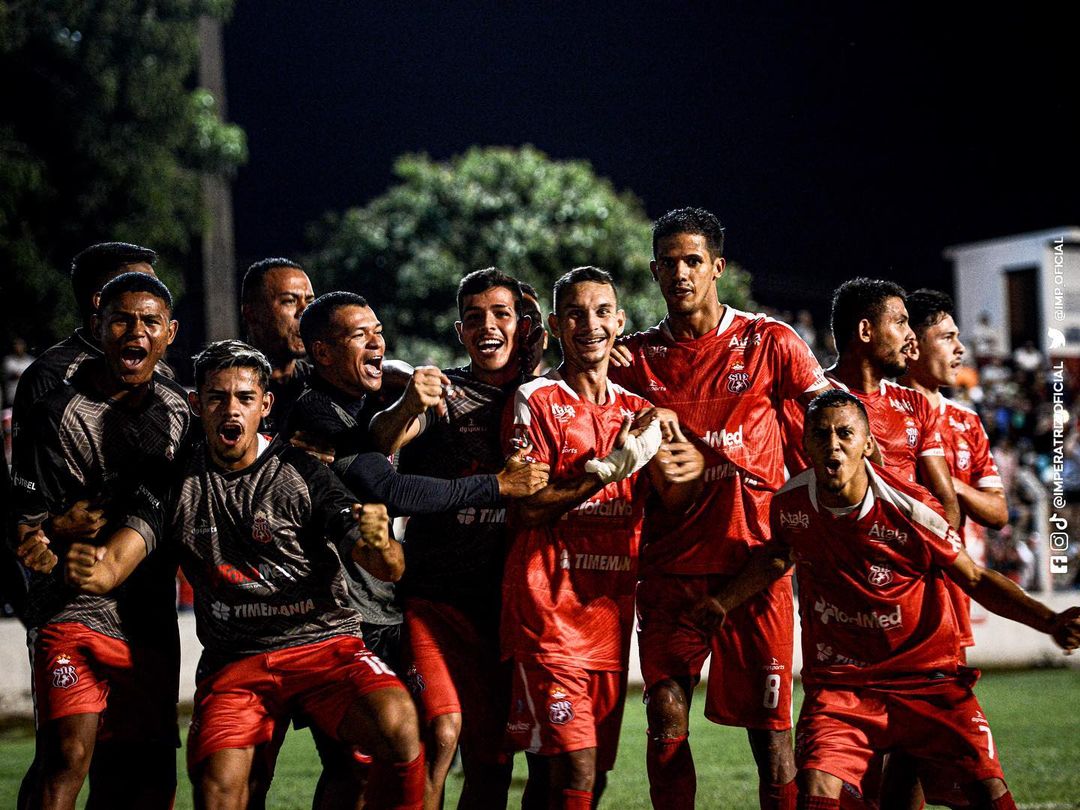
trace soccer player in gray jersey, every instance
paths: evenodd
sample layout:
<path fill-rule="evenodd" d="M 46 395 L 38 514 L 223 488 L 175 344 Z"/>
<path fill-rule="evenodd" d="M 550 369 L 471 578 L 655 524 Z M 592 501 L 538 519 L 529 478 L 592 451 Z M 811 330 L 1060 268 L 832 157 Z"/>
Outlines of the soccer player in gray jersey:
<path fill-rule="evenodd" d="M 546 466 L 528 465 L 519 459 L 503 470 L 502 459 L 486 473 L 452 478 L 399 474 L 375 448 L 367 426 L 375 407 L 370 404 L 381 388 L 381 360 L 385 349 L 381 324 L 366 299 L 353 293 L 339 291 L 322 295 L 305 311 L 301 324 L 302 335 L 314 361 L 315 374 L 290 413 L 286 434 L 302 433 L 325 448 L 332 448 L 332 467 L 359 501 L 375 500 L 386 505 L 392 514 L 417 516 L 468 508 L 496 511 L 500 497 L 524 497 L 540 489 L 547 481 Z M 364 635 L 371 648 L 396 668 L 398 664 L 402 615 L 393 584 L 380 581 L 360 571 L 348 579 L 350 594 L 364 618 Z M 347 791 L 347 771 L 354 771 L 353 785 L 360 785 L 364 775 L 346 762 L 316 733 L 315 738 L 325 767 L 320 786 L 342 797 Z M 424 401 L 414 375 L 402 401 Z M 437 369 L 418 369 L 420 373 L 441 374 Z"/>
<path fill-rule="evenodd" d="M 166 487 L 147 486 L 139 491 L 124 525 L 102 547 L 74 544 L 66 560 L 67 581 L 86 592 L 108 593 L 165 549 L 174 548 L 194 590 L 198 634 L 204 648 L 188 745 L 188 766 L 200 808 L 246 808 L 249 775 L 256 752 L 288 716 L 301 712 L 326 734 L 375 757 L 367 798 L 367 808 L 412 808 L 421 806 L 424 770 L 415 711 L 399 680 L 362 641 L 360 613 L 348 602 L 344 568 L 358 566 L 385 580 L 399 579 L 404 563 L 400 545 L 389 538 L 387 512 L 381 504 L 358 504 L 331 471 L 303 451 L 261 435 L 258 426 L 273 405 L 266 390 L 271 367 L 259 352 L 235 340 L 212 344 L 195 360 L 197 391 L 190 400 L 201 419 L 205 440 L 179 459 Z"/>
<path fill-rule="evenodd" d="M 23 799 L 37 807 L 73 807 L 92 761 L 90 803 L 95 807 L 170 808 L 175 789 L 176 712 L 179 657 L 174 598 L 175 564 L 163 558 L 142 570 L 123 590 L 111 595 L 80 595 L 66 588 L 55 565 L 71 538 L 58 533 L 51 519 L 68 512 L 74 502 L 88 502 L 112 524 L 119 517 L 117 505 L 137 489 L 142 478 L 174 457 L 191 421 L 184 390 L 154 370 L 177 331 L 169 291 L 156 277 L 127 272 L 103 287 L 94 327 L 104 354 L 83 361 L 74 376 L 35 405 L 16 450 L 14 474 L 20 560 L 35 572 L 29 586 L 27 615 L 37 726 L 37 756 L 24 784 Z"/>
<path fill-rule="evenodd" d="M 402 581 L 408 644 L 406 681 L 422 709 L 429 775 L 425 807 L 440 808 L 448 769 L 460 738 L 465 777 L 459 806 L 473 808 L 505 807 L 512 763 L 502 744 L 508 697 L 508 673 L 499 661 L 499 625 L 502 573 L 507 543 L 504 502 L 413 516 L 406 527 L 406 574 Z M 420 413 L 411 426 L 397 436 L 382 435 L 383 447 L 409 441 L 401 451 L 399 470 L 453 479 L 502 470 L 501 424 L 508 400 L 522 380 L 532 319 L 522 317 L 522 289 L 517 281 L 493 267 L 468 274 L 460 283 L 457 294 L 460 319 L 454 327 L 471 360 L 467 366 L 442 370 L 455 394 L 446 401 L 448 413 L 444 418 L 432 408 Z"/>

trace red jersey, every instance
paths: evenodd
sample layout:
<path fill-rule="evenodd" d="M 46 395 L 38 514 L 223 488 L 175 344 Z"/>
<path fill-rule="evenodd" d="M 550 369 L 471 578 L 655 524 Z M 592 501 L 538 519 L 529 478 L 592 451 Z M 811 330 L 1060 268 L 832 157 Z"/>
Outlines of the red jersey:
<path fill-rule="evenodd" d="M 784 402 L 827 385 L 819 364 L 805 342 L 787 325 L 764 315 L 746 313 L 727 307 L 716 331 L 697 339 L 677 340 L 665 323 L 621 340 L 634 356 L 630 367 L 608 370 L 614 380 L 678 414 L 683 431 L 705 456 L 704 491 L 689 511 L 673 515 L 660 509 L 648 515 L 642 568 L 647 573 L 688 574 L 736 573 L 742 567 L 750 548 L 768 539 L 768 500 L 784 482 L 783 457 L 779 416 Z"/>
<path fill-rule="evenodd" d="M 593 670 L 623 670 L 627 668 L 641 533 L 647 477 L 640 472 L 624 480 L 610 484 L 551 524 L 514 527 L 503 583 L 501 634 L 503 657 L 519 656 L 550 663 L 560 663 Z M 513 403 L 514 435 L 530 440 L 534 460 L 550 465 L 551 482 L 581 477 L 587 460 L 606 456 L 613 448 L 624 417 L 650 405 L 647 401 L 610 382 L 605 405 L 582 401 L 555 371 L 519 387 Z"/>
<path fill-rule="evenodd" d="M 946 459 L 952 476 L 977 489 L 1003 489 L 1003 483 L 990 450 L 990 440 L 978 415 L 975 411 L 942 396 L 939 406 L 940 432 Z M 985 561 L 985 528 L 963 516 L 960 532 L 966 549 L 976 562 L 982 565 Z M 959 587 L 950 582 L 950 588 L 959 625 L 963 646 L 972 646 L 974 642 L 971 625 L 970 600 Z"/>
<path fill-rule="evenodd" d="M 817 502 L 815 471 L 809 468 L 788 482 L 772 500 L 770 519 L 775 541 L 791 546 L 796 566 L 802 627 L 803 683 L 809 686 L 897 686 L 916 683 L 934 672 L 955 674 L 959 665 L 959 638 L 941 568 L 952 564 L 962 548 L 959 537 L 939 514 L 918 500 L 916 492 L 901 479 L 866 462 L 870 483 L 863 502 L 851 513 L 839 516 Z"/>

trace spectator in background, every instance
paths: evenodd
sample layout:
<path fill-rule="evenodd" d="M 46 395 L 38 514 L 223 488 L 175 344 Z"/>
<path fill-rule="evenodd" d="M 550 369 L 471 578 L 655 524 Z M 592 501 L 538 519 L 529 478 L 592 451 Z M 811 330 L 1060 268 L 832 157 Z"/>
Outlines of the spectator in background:
<path fill-rule="evenodd" d="M 26 342 L 21 337 L 17 337 L 13 340 L 11 353 L 5 356 L 3 362 L 3 376 L 4 380 L 3 393 L 3 407 L 11 407 L 14 401 L 15 393 L 19 380 L 23 373 L 35 359 L 28 351 Z"/>
<path fill-rule="evenodd" d="M 1043 359 L 1041 352 L 1037 349 L 1032 341 L 1028 340 L 1014 351 L 1012 357 L 1015 367 L 1019 370 L 1033 375 L 1042 365 Z"/>

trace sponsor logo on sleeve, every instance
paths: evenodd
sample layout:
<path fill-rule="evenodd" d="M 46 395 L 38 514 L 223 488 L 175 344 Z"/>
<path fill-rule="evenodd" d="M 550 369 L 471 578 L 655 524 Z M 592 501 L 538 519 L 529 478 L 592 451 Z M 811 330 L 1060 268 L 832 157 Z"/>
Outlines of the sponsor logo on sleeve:
<path fill-rule="evenodd" d="M 914 414 L 914 407 L 911 402 L 890 396 L 888 401 L 892 408 L 901 413 Z"/>

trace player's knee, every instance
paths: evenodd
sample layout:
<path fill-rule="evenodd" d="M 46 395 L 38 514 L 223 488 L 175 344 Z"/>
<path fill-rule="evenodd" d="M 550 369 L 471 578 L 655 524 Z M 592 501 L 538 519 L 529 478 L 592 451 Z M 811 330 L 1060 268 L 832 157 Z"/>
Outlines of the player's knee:
<path fill-rule="evenodd" d="M 591 792 L 594 788 L 596 777 L 596 766 L 595 749 L 588 749 L 583 751 L 576 751 L 567 755 L 567 783 L 564 787 L 574 790 Z"/>
<path fill-rule="evenodd" d="M 239 810 L 247 805 L 247 782 L 246 775 L 238 771 L 209 768 L 202 768 L 196 782 L 199 799 L 199 807 L 203 810 Z"/>
<path fill-rule="evenodd" d="M 840 796 L 843 784 L 842 779 L 819 770 L 810 769 L 799 772 L 798 778 L 800 794 L 807 796 L 818 796 L 830 798 L 836 798 Z"/>
<path fill-rule="evenodd" d="M 457 746 L 461 731 L 461 715 L 456 713 L 437 716 L 431 723 L 430 734 L 433 747 L 432 756 L 438 758 L 451 757 Z"/>
<path fill-rule="evenodd" d="M 977 794 L 971 798 L 981 802 L 990 802 L 1002 797 L 1009 791 L 1007 785 L 1001 778 L 989 778 L 991 779 L 981 780 L 978 784 Z"/>
<path fill-rule="evenodd" d="M 44 771 L 48 774 L 62 774 L 84 778 L 88 774 L 93 752 L 93 745 L 77 737 L 66 737 L 56 741 L 45 760 Z"/>
<path fill-rule="evenodd" d="M 649 688 L 646 711 L 651 734 L 656 737 L 675 737 L 686 734 L 688 728 L 689 708 L 684 690 L 677 684 L 672 681 L 662 681 Z"/>
<path fill-rule="evenodd" d="M 395 761 L 410 762 L 420 755 L 418 720 L 414 704 L 406 692 L 396 690 L 383 701 L 379 711 L 378 720 L 379 732 L 387 749 L 387 756 Z"/>

